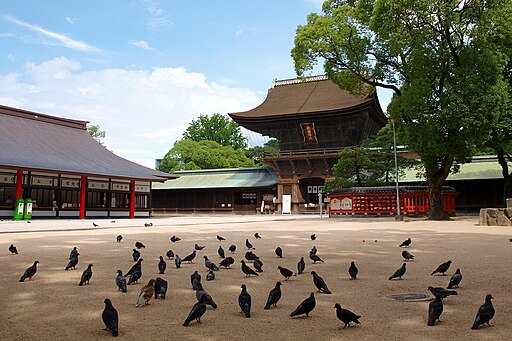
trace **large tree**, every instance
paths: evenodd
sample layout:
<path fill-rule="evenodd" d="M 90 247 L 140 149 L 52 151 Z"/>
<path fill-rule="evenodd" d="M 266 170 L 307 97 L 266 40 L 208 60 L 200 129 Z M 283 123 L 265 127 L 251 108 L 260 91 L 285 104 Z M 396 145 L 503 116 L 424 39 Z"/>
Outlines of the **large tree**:
<path fill-rule="evenodd" d="M 183 139 L 189 139 L 198 142 L 204 140 L 214 141 L 223 146 L 230 146 L 236 149 L 242 149 L 247 147 L 247 143 L 246 139 L 242 134 L 240 128 L 237 123 L 230 119 L 230 118 L 220 114 L 214 114 L 210 116 L 201 115 L 197 118 L 193 119 L 183 134 Z"/>
<path fill-rule="evenodd" d="M 257 146 L 250 148 L 246 149 L 246 155 L 255 161 L 257 165 L 262 165 L 263 158 L 267 155 L 275 155 L 280 152 L 280 148 L 279 141 L 273 138 L 266 142 L 263 146 Z"/>
<path fill-rule="evenodd" d="M 392 90 L 394 94 L 387 112 L 395 122 L 400 138 L 421 157 L 429 189 L 430 219 L 449 219 L 443 207 L 441 188 L 448 175 L 457 170 L 460 163 L 469 162 L 476 147 L 488 140 L 499 116 L 504 112 L 507 95 L 502 73 L 509 56 L 501 37 L 510 37 L 511 0 L 505 0 L 329 0 L 323 4 L 323 14 L 309 14 L 306 25 L 298 27 L 292 54 L 297 74 L 301 76 L 310 72 L 319 60 L 324 60 L 324 69 L 328 77 L 342 88 L 358 94 L 368 95 L 380 87 Z"/>
<path fill-rule="evenodd" d="M 106 132 L 102 130 L 101 129 L 99 125 L 92 125 L 88 127 L 87 128 L 88 132 L 98 143 L 103 144 L 104 141 L 103 141 L 106 136 Z"/>

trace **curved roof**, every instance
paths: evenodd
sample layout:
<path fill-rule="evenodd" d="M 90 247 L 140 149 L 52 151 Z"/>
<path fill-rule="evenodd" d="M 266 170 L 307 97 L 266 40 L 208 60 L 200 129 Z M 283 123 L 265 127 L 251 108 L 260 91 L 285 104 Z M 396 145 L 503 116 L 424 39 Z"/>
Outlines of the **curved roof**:
<path fill-rule="evenodd" d="M 0 105 L 0 166 L 4 167 L 78 174 L 92 176 L 101 176 L 152 181 L 164 181 L 177 176 L 154 170 L 140 165 L 115 155 L 91 137 L 87 130 L 87 122 L 60 118 Z"/>

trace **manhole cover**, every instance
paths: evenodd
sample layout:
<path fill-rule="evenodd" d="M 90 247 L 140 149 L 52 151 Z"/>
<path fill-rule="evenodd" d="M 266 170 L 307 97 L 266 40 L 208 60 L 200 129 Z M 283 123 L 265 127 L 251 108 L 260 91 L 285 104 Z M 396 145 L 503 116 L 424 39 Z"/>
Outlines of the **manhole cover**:
<path fill-rule="evenodd" d="M 432 300 L 433 298 L 432 296 L 427 294 L 408 293 L 406 294 L 395 294 L 386 296 L 387 299 L 397 301 L 409 302 L 428 301 Z"/>

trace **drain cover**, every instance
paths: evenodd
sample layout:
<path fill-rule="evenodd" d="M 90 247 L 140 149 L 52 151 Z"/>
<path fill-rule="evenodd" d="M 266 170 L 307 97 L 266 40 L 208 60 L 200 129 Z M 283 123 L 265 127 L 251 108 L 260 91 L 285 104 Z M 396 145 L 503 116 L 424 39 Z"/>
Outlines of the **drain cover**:
<path fill-rule="evenodd" d="M 428 301 L 433 300 L 433 296 L 427 294 L 409 293 L 405 293 L 407 294 L 395 294 L 386 296 L 387 299 L 396 301 L 411 302 Z"/>

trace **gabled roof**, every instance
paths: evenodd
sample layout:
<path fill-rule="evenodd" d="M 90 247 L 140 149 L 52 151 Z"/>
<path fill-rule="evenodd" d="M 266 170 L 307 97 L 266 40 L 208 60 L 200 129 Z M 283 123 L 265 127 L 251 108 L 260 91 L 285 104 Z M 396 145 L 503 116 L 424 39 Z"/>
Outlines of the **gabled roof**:
<path fill-rule="evenodd" d="M 264 168 L 244 168 L 222 169 L 202 170 L 180 171 L 173 174 L 180 176 L 178 179 L 167 181 L 163 183 L 154 183 L 152 186 L 153 190 L 164 190 L 169 189 L 173 190 L 184 189 L 202 189 L 225 188 L 243 188 L 270 187 L 277 184 L 277 179 L 274 173 L 263 167 Z"/>
<path fill-rule="evenodd" d="M 0 166 L 6 168 L 33 170 L 79 174 L 91 176 L 104 176 L 108 177 L 152 181 L 162 181 L 176 177 L 176 176 L 151 169 L 127 160 L 112 153 L 90 136 L 87 130 L 87 122 L 61 118 L 10 107 L 0 106 Z"/>

